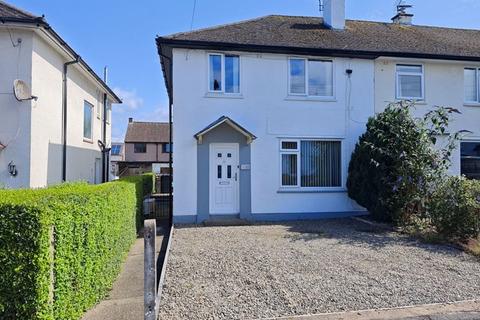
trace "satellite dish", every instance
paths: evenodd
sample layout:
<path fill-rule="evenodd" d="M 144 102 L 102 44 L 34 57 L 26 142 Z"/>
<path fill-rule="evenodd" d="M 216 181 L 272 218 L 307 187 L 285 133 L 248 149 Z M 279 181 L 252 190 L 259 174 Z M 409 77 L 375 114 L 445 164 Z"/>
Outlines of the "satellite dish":
<path fill-rule="evenodd" d="M 20 101 L 30 100 L 35 99 L 36 101 L 38 97 L 32 96 L 31 91 L 28 85 L 22 80 L 16 79 L 13 84 L 14 94 L 17 100 Z"/>

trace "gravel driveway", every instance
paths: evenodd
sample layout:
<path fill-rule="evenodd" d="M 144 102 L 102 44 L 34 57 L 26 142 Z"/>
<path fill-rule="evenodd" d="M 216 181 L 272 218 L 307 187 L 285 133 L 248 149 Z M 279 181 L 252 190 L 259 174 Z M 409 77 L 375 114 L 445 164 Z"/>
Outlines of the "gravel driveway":
<path fill-rule="evenodd" d="M 386 230 L 379 229 L 352 219 L 295 222 L 276 225 L 264 224 L 236 227 L 196 227 L 175 229 L 160 310 L 160 319 L 252 319 L 292 315 L 403 306 L 480 298 L 480 260 L 447 246 L 422 244 L 406 236 Z"/>

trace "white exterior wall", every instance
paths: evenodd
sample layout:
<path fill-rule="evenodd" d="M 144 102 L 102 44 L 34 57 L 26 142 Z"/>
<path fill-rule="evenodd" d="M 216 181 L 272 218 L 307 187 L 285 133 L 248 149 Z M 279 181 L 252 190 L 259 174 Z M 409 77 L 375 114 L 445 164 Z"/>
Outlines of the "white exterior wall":
<path fill-rule="evenodd" d="M 71 60 L 59 49 L 58 45 L 43 38 L 40 33 L 11 28 L 14 40 L 22 38 L 21 49 L 13 48 L 8 34 L 4 28 L 0 30 L 0 143 L 18 136 L 7 148 L 0 152 L 0 188 L 3 184 L 6 188 L 32 187 L 42 187 L 62 182 L 63 145 L 62 140 L 63 127 L 62 114 L 62 84 L 63 64 Z M 103 90 L 78 65 L 69 65 L 68 70 L 67 181 L 82 180 L 95 183 L 95 158 L 101 159 L 101 153 L 97 141 L 102 139 L 103 124 L 101 118 L 97 116 L 97 107 L 103 112 Z M 37 100 L 18 102 L 12 92 L 13 80 L 18 78 L 27 82 Z M 84 99 L 94 106 L 92 129 L 92 141 L 88 142 L 83 140 L 83 121 Z M 7 164 L 13 160 L 17 166 L 19 176 L 11 177 L 7 171 Z M 110 122 L 107 126 L 107 145 L 111 144 L 111 127 Z"/>
<path fill-rule="evenodd" d="M 33 43 L 32 90 L 39 98 L 32 110 L 32 154 L 36 155 L 35 161 L 31 161 L 31 187 L 39 187 L 62 182 L 62 154 L 63 150 L 62 139 L 62 84 L 63 64 L 68 60 L 50 47 L 49 43 L 35 35 Z M 83 180 L 91 183 L 95 183 L 95 158 L 102 158 L 97 142 L 102 139 L 102 121 L 97 116 L 97 108 L 103 109 L 103 94 L 93 82 L 87 78 L 76 64 L 68 66 L 67 97 L 67 130 L 67 181 Z M 88 142 L 83 140 L 83 116 L 85 99 L 94 106 L 92 142 Z M 107 132 L 107 135 L 110 131 L 110 125 Z M 110 143 L 110 137 L 106 140 Z"/>
<path fill-rule="evenodd" d="M 173 49 L 173 77 L 174 81 L 173 96 L 173 120 L 174 124 L 173 141 L 175 148 L 173 165 L 175 174 L 174 183 L 174 216 L 196 214 L 197 206 L 197 147 L 193 135 L 223 115 L 230 117 L 258 137 L 251 145 L 251 178 L 252 214 L 271 213 L 343 212 L 362 209 L 347 197 L 345 186 L 350 155 L 359 136 L 364 131 L 367 119 L 374 114 L 374 62 L 369 60 L 334 58 L 334 81 L 335 99 L 331 101 L 322 101 L 288 97 L 288 56 L 276 54 L 263 54 L 241 53 L 241 98 L 213 97 L 207 94 L 208 60 L 206 51 Z M 329 138 L 342 139 L 342 173 L 343 187 L 341 191 L 331 192 L 308 192 L 280 193 L 280 166 L 279 139 L 288 137 L 303 138 Z M 351 81 L 344 71 L 352 68 Z"/>
<path fill-rule="evenodd" d="M 395 101 L 396 89 L 396 63 L 421 64 L 424 66 L 424 77 L 425 101 L 418 103 L 415 110 L 415 116 L 421 117 L 435 106 L 445 106 L 457 108 L 462 114 L 453 114 L 453 121 L 450 125 L 450 132 L 462 130 L 468 130 L 473 132 L 464 138 L 480 142 L 480 105 L 474 106 L 464 104 L 464 68 L 469 66 L 480 67 L 480 63 L 452 61 L 380 58 L 376 60 L 375 67 L 375 111 L 379 112 L 383 111 L 388 103 Z M 460 174 L 460 154 L 458 147 L 452 158 L 451 174 Z"/>
<path fill-rule="evenodd" d="M 33 32 L 27 31 L 11 30 L 11 35 L 15 45 L 18 38 L 22 39 L 21 44 L 13 47 L 10 36 L 6 29 L 0 28 L 0 143 L 9 145 L 4 150 L 0 150 L 0 188 L 4 187 L 9 188 L 17 188 L 29 186 L 30 180 L 30 146 L 31 124 L 31 101 L 25 101 L 21 102 L 17 101 L 13 93 L 13 81 L 16 79 L 21 79 L 31 86 L 32 50 Z M 17 167 L 18 173 L 17 177 L 12 177 L 8 172 L 8 165 L 12 160 Z"/>

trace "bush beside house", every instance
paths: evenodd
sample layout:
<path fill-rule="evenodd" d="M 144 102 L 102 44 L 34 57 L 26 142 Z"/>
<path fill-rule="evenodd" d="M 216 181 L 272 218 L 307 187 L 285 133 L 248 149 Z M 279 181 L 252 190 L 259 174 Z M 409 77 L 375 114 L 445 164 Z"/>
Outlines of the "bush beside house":
<path fill-rule="evenodd" d="M 0 319 L 79 319 L 85 311 L 96 303 L 108 292 L 120 270 L 120 266 L 136 236 L 136 225 L 141 215 L 141 205 L 144 195 L 151 192 L 152 175 L 138 177 L 94 186 L 83 183 L 66 184 L 46 189 L 30 190 L 0 190 L 0 264 L 2 268 L 0 279 Z"/>
<path fill-rule="evenodd" d="M 415 119 L 411 114 L 411 110 L 414 106 L 414 102 L 404 101 L 391 104 L 384 111 L 369 119 L 366 132 L 362 135 L 354 150 L 349 167 L 347 184 L 349 196 L 368 209 L 374 218 L 385 221 L 391 221 L 398 225 L 411 227 L 415 229 L 432 230 L 442 237 L 451 240 L 463 240 L 480 237 L 480 182 L 468 180 L 463 177 L 449 177 L 447 171 L 450 165 L 450 157 L 460 137 L 463 132 L 447 133 L 451 113 L 458 113 L 457 109 L 440 107 L 427 113 L 424 119 Z"/>

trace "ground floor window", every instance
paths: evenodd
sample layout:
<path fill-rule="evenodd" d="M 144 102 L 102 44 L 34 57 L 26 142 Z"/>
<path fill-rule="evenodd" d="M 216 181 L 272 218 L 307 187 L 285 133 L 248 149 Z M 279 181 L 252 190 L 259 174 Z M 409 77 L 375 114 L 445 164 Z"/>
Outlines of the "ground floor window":
<path fill-rule="evenodd" d="M 470 179 L 480 179 L 480 142 L 461 142 L 461 174 L 465 176 Z"/>
<path fill-rule="evenodd" d="M 341 187 L 341 181 L 342 177 L 341 170 L 341 141 L 333 141 L 309 139 L 286 139 L 280 141 L 281 171 L 281 187 L 288 187 L 311 188 Z"/>

